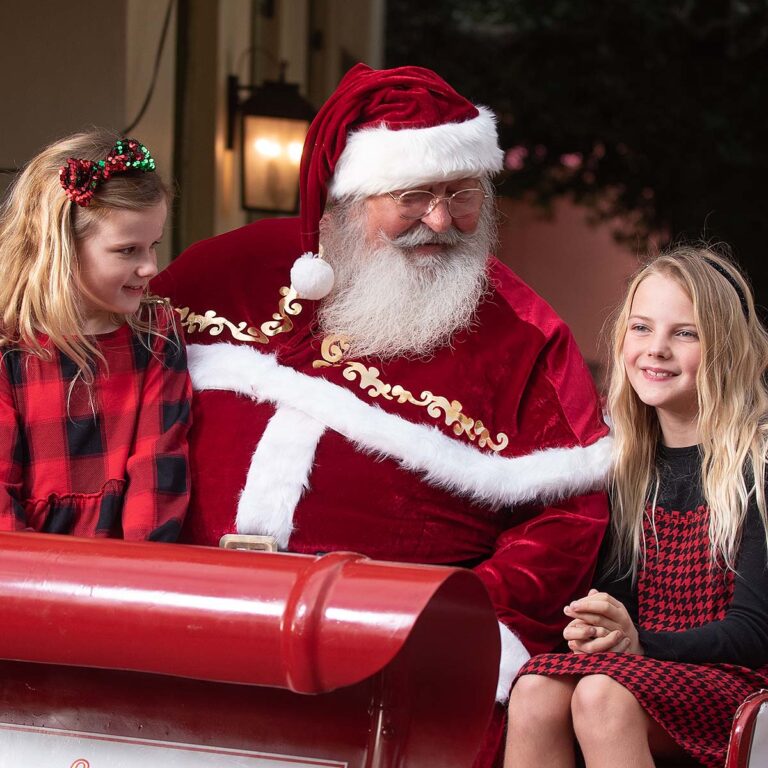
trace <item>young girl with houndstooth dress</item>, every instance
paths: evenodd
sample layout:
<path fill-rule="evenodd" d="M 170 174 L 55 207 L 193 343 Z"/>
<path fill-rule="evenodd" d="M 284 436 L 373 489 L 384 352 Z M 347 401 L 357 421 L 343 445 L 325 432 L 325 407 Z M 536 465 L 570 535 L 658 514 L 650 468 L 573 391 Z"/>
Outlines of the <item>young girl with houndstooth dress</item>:
<path fill-rule="evenodd" d="M 616 451 L 612 490 L 612 528 L 601 578 L 588 595 L 564 607 L 570 622 L 563 631 L 570 653 L 537 655 L 521 669 L 510 698 L 505 766 L 575 766 L 577 742 L 588 767 L 653 766 L 655 757 L 714 767 L 724 764 L 731 722 L 738 705 L 749 694 L 768 685 L 768 589 L 765 474 L 768 443 L 768 336 L 758 320 L 749 286 L 733 264 L 712 249 L 681 247 L 655 259 L 634 277 L 615 325 L 609 406 L 614 426 Z"/>

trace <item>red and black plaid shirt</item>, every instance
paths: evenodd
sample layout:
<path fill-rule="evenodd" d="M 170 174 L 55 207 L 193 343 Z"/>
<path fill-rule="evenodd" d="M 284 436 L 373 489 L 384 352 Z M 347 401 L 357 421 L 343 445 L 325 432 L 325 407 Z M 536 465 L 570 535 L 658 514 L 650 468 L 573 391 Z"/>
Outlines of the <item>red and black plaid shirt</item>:
<path fill-rule="evenodd" d="M 186 512 L 189 496 L 187 434 L 190 422 L 191 388 L 183 340 L 167 327 L 163 336 L 143 336 L 144 342 L 127 325 L 96 338 L 106 361 L 95 364 L 95 381 L 89 388 L 79 378 L 70 395 L 70 383 L 77 370 L 71 360 L 55 349 L 51 360 L 44 360 L 18 349 L 5 350 L 0 368 L 0 531 L 32 530 L 81 536 L 170 541 L 176 540 Z"/>

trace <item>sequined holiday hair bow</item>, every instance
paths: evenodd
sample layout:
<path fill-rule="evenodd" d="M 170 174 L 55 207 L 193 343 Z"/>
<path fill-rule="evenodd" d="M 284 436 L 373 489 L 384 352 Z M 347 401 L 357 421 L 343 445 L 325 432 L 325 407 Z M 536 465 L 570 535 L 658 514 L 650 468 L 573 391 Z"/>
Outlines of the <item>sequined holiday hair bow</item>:
<path fill-rule="evenodd" d="M 155 162 L 147 148 L 135 139 L 120 138 L 104 160 L 94 161 L 75 158 L 68 158 L 65 164 L 60 168 L 59 177 L 62 188 L 69 199 L 78 205 L 85 207 L 89 205 L 98 186 L 107 181 L 113 174 L 131 171 L 151 172 L 155 170 Z"/>

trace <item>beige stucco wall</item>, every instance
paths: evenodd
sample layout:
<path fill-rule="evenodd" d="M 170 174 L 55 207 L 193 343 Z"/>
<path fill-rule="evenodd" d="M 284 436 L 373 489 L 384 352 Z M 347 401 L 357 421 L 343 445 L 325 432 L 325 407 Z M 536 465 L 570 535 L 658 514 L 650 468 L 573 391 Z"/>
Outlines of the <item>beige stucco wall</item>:
<path fill-rule="evenodd" d="M 166 4 L 147 0 L 79 0 L 75 2 L 59 2 L 55 0 L 26 0 L 0 3 L 0 28 L 3 32 L 3 44 L 0 48 L 0 68 L 5 74 L 0 87 L 0 103 L 4 104 L 0 123 L 0 167 L 20 167 L 50 141 L 92 125 L 105 126 L 121 132 L 137 114 L 149 85 Z M 164 177 L 170 178 L 173 150 L 173 77 L 175 53 L 175 20 L 169 31 L 154 95 L 145 116 L 132 132 L 150 148 Z M 161 247 L 160 258 L 167 262 L 169 246 L 167 237 Z M 0 174 L 0 194 L 4 191 L 12 177 Z"/>
<path fill-rule="evenodd" d="M 247 219 L 245 212 L 240 207 L 241 188 L 240 184 L 239 159 L 236 152 L 226 148 L 226 93 L 223 87 L 228 74 L 237 74 L 241 81 L 250 82 L 250 66 L 253 53 L 248 51 L 253 45 L 251 34 L 251 0 L 228 0 L 220 6 L 218 38 L 219 57 L 216 64 L 217 78 L 220 88 L 217 96 L 214 162 L 217 170 L 216 180 L 214 226 L 216 234 L 229 231 L 245 224 Z"/>
<path fill-rule="evenodd" d="M 42 147 L 54 139 L 95 124 L 120 129 L 125 119 L 125 80 L 124 76 L 125 38 L 122 30 L 127 0 L 80 0 L 76 2 L 57 2 L 53 0 L 25 0 L 0 3 L 0 28 L 3 40 L 0 50 L 0 70 L 3 74 L 0 90 L 0 167 L 17 167 L 22 165 Z M 0 193 L 10 181 L 10 176 L 0 175 Z"/>

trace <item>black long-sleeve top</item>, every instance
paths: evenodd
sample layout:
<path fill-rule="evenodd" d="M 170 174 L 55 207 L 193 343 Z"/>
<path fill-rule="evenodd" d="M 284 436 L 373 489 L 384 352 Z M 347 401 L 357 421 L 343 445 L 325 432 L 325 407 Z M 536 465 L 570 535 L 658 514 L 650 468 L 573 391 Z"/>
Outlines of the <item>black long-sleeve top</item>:
<path fill-rule="evenodd" d="M 638 626 L 639 641 L 647 656 L 661 660 L 695 663 L 730 663 L 756 669 L 768 663 L 768 552 L 765 529 L 753 494 L 748 508 L 736 564 L 733 595 L 723 619 L 682 631 L 654 631 Z M 666 509 L 683 510 L 695 509 L 703 503 L 700 475 L 700 456 L 698 447 L 670 449 L 659 445 L 658 454 L 660 484 L 657 505 Z M 617 578 L 603 575 L 595 586 L 623 602 L 634 622 L 638 625 L 637 583 L 628 576 Z"/>

